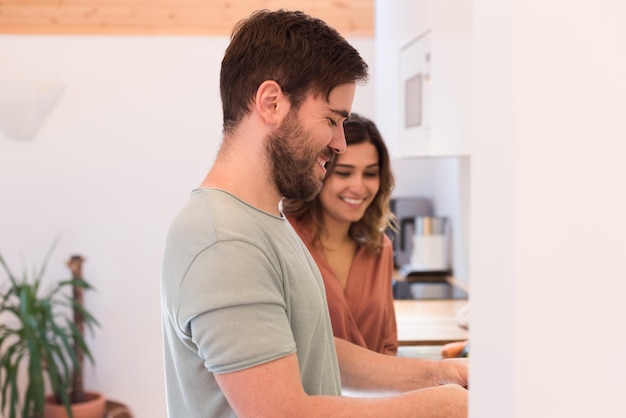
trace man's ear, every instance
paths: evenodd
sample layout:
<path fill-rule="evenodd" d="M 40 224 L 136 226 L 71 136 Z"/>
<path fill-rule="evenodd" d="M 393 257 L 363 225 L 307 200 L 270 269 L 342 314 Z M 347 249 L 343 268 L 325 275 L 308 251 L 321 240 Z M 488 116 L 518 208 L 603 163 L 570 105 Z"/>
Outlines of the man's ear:
<path fill-rule="evenodd" d="M 261 84 L 257 90 L 256 98 L 254 106 L 257 112 L 267 125 L 275 126 L 279 124 L 283 117 L 289 113 L 290 103 L 288 99 L 284 94 L 280 85 L 275 80 L 266 80 Z"/>

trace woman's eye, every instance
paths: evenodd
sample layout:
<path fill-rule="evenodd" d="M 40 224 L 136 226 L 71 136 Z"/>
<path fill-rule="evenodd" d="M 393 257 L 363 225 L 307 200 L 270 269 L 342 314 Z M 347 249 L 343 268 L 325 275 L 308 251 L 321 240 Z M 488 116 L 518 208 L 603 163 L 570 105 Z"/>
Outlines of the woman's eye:
<path fill-rule="evenodd" d="M 368 172 L 364 173 L 364 177 L 375 178 L 379 176 L 379 173 L 377 172 Z"/>
<path fill-rule="evenodd" d="M 341 177 L 346 177 L 350 176 L 350 174 L 349 172 L 335 171 L 334 174 Z"/>

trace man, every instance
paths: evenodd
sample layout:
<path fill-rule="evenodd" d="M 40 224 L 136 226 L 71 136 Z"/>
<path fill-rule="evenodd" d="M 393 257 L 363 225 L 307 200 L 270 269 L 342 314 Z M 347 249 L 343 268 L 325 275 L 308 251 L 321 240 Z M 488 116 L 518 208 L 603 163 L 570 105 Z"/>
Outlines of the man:
<path fill-rule="evenodd" d="M 327 162 L 346 149 L 342 123 L 350 114 L 356 83 L 367 78 L 367 66 L 356 50 L 324 22 L 301 13 L 281 10 L 257 12 L 236 27 L 222 62 L 220 85 L 224 117 L 223 142 L 211 170 L 172 225 L 167 239 L 162 276 L 166 385 L 169 418 L 262 417 L 373 416 L 467 417 L 467 363 L 459 359 L 436 361 L 387 357 L 333 337 L 321 275 L 309 253 L 278 208 L 282 196 L 309 200 L 320 190 Z M 385 398 L 361 399 L 340 396 L 341 388 L 398 393 Z"/>

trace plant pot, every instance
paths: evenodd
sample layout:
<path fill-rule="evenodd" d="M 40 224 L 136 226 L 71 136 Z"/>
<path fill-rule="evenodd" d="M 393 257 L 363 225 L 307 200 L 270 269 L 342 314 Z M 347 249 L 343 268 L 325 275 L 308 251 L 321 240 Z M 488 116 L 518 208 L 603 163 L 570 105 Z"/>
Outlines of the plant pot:
<path fill-rule="evenodd" d="M 73 404 L 71 405 L 73 416 L 75 418 L 104 418 L 105 413 L 106 399 L 102 394 L 94 392 L 85 392 L 88 400 L 84 402 Z M 44 418 L 69 418 L 64 405 L 55 403 L 54 396 L 51 395 L 46 398 L 46 402 L 44 414 Z"/>

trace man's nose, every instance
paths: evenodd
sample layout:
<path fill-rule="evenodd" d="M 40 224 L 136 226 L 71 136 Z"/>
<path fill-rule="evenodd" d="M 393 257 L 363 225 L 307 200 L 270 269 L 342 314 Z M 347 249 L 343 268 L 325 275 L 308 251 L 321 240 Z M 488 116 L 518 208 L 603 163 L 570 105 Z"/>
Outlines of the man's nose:
<path fill-rule="evenodd" d="M 333 135 L 329 146 L 336 154 L 340 154 L 346 151 L 347 147 L 344 130 L 343 128 L 343 124 L 339 124 L 333 131 Z"/>

